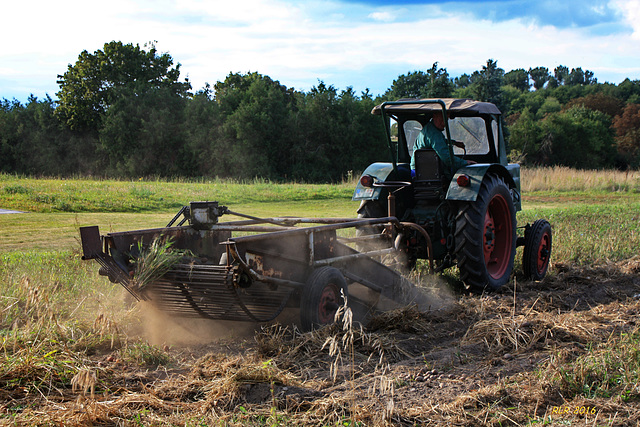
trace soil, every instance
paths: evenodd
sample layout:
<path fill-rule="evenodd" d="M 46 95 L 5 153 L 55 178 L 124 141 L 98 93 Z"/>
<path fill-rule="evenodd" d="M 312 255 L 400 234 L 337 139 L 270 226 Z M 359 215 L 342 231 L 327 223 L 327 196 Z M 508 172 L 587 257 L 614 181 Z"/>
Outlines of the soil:
<path fill-rule="evenodd" d="M 144 425 L 526 425 L 637 425 L 640 421 L 639 399 L 606 398 L 571 392 L 559 378 L 591 349 L 623 332 L 636 331 L 640 306 L 640 257 L 621 262 L 593 267 L 556 264 L 542 282 L 529 282 L 516 277 L 510 286 L 486 295 L 456 289 L 436 308 L 421 310 L 413 306 L 386 312 L 370 320 L 367 325 L 352 324 L 345 329 L 342 322 L 304 335 L 290 325 L 273 324 L 237 332 L 237 336 L 195 345 L 160 344 L 170 361 L 166 367 L 124 365 L 117 352 L 107 350 L 92 357 L 98 376 L 93 397 L 88 390 L 63 391 L 57 396 L 2 396 L 1 402 L 14 404 L 21 399 L 36 399 L 38 408 L 17 418 L 45 424 Z"/>

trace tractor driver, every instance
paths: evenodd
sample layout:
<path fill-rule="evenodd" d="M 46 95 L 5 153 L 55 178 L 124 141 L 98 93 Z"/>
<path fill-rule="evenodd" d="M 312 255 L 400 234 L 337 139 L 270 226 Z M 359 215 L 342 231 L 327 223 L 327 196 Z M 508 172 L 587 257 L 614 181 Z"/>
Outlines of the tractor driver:
<path fill-rule="evenodd" d="M 417 149 L 426 148 L 432 148 L 437 154 L 447 169 L 451 170 L 452 176 L 459 168 L 476 163 L 470 160 L 465 160 L 456 156 L 450 157 L 450 153 L 443 132 L 445 126 L 442 114 L 436 112 L 428 123 L 423 128 L 420 132 L 416 140 L 414 148 L 414 154 Z M 415 158 L 412 154 L 411 163 L 412 178 L 415 176 Z"/>

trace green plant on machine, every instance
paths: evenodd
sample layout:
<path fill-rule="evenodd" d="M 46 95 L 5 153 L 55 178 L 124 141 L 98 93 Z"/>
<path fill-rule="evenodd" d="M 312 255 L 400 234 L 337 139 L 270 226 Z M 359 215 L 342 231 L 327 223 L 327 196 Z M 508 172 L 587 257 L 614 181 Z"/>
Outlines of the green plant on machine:
<path fill-rule="evenodd" d="M 142 241 L 138 241 L 138 248 L 139 256 L 134 260 L 135 270 L 133 280 L 135 285 L 141 289 L 147 285 L 159 279 L 178 263 L 187 254 L 183 251 L 172 250 L 173 242 L 172 238 L 165 238 L 161 236 L 153 240 L 149 246 L 145 248 Z"/>

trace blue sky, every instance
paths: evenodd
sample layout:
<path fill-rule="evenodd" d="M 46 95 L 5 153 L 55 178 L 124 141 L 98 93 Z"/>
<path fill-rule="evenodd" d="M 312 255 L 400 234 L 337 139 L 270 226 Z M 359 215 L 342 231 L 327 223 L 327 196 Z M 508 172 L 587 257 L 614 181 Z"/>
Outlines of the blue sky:
<path fill-rule="evenodd" d="M 453 77 L 480 69 L 488 59 L 495 59 L 504 70 L 544 66 L 551 70 L 559 65 L 592 70 L 599 82 L 619 83 L 625 78 L 640 79 L 640 0 L 510 0 L 476 1 L 402 0 L 283 1 L 269 0 L 60 0 L 56 2 L 24 0 L 3 4 L 3 40 L 0 46 L 0 97 L 25 102 L 30 93 L 42 99 L 48 93 L 54 100 L 59 87 L 55 81 L 84 49 L 93 52 L 112 40 L 143 45 L 154 40 L 159 51 L 168 53 L 181 64 L 182 78 L 188 76 L 195 90 L 222 80 L 231 72 L 259 72 L 298 90 L 307 91 L 321 80 L 340 89 L 351 86 L 358 92 L 368 89 L 375 95 L 383 93 L 401 73 L 429 69 L 435 61 Z"/>

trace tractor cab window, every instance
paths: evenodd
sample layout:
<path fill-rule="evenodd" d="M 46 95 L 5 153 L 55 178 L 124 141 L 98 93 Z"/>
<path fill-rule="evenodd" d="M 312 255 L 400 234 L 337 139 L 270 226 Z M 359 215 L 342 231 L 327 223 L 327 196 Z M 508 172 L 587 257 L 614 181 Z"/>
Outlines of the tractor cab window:
<path fill-rule="evenodd" d="M 486 123 L 481 117 L 457 117 L 448 121 L 452 140 L 463 142 L 466 148 L 466 155 L 483 155 L 489 153 L 489 143 L 487 134 Z M 454 147 L 454 154 L 459 155 L 465 154 L 462 148 Z"/>
<path fill-rule="evenodd" d="M 492 132 L 493 138 L 493 142 L 495 147 L 496 153 L 499 153 L 499 139 L 498 128 L 498 124 L 496 120 L 492 120 L 491 123 Z"/>
<path fill-rule="evenodd" d="M 483 155 L 489 153 L 489 145 L 485 121 L 479 117 L 457 117 L 448 121 L 451 137 L 454 140 L 462 142 L 465 144 L 467 155 Z M 421 123 L 415 120 L 409 120 L 404 123 L 403 128 L 408 150 L 410 156 L 412 157 L 416 140 L 422 128 Z M 464 150 L 454 146 L 454 155 L 464 155 Z M 497 133 L 497 128 L 493 133 L 495 137 Z M 494 142 L 497 148 L 497 140 Z"/>
<path fill-rule="evenodd" d="M 390 138 L 392 143 L 397 144 L 398 142 L 398 124 L 396 120 L 392 117 L 390 117 L 389 120 L 389 124 Z"/>
<path fill-rule="evenodd" d="M 403 126 L 408 150 L 410 156 L 414 155 L 413 154 L 415 143 L 419 133 L 422 129 L 422 125 L 418 121 L 414 120 L 405 121 Z"/>

